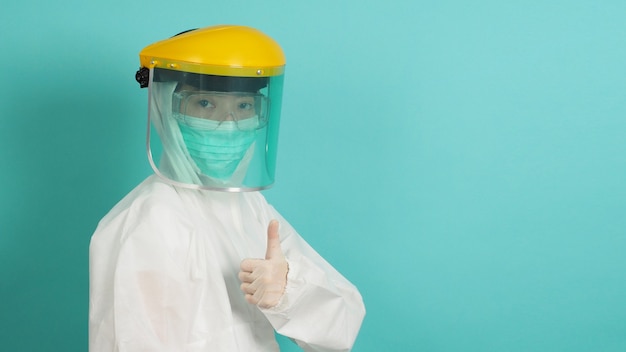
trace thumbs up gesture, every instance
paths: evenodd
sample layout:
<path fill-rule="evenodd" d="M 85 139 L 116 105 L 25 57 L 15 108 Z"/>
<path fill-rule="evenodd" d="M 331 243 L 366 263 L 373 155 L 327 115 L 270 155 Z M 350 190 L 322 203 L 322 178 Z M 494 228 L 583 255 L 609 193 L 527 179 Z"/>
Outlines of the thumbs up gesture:
<path fill-rule="evenodd" d="M 281 249 L 278 231 L 279 224 L 277 220 L 272 220 L 268 226 L 267 237 L 267 247 L 265 259 L 253 259 L 249 258 L 242 261 L 240 267 L 239 278 L 242 282 L 241 289 L 245 294 L 246 300 L 250 303 L 266 309 L 277 305 L 285 290 L 287 280 L 288 264 Z"/>

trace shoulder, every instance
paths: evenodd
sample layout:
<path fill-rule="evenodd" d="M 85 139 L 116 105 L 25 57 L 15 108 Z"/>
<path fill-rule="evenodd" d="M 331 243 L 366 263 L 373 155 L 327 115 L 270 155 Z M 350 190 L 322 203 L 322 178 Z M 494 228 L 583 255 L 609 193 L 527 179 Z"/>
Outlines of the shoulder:
<path fill-rule="evenodd" d="M 265 198 L 261 192 L 257 191 L 254 191 L 250 192 L 242 192 L 241 196 L 245 201 L 247 203 L 257 208 L 265 208 L 270 207 L 270 206 Z"/>
<path fill-rule="evenodd" d="M 163 222 L 184 213 L 182 201 L 175 187 L 165 183 L 155 176 L 150 176 L 130 192 L 109 211 L 99 222 L 97 231 L 113 227 L 118 229 L 136 226 L 143 222 L 149 221 L 155 223 Z"/>

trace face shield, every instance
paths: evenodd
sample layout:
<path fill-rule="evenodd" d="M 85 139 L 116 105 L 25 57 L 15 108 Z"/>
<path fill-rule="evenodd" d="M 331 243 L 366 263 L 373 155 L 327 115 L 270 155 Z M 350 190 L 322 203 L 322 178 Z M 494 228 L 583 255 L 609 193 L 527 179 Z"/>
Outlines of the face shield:
<path fill-rule="evenodd" d="M 151 166 L 158 175 L 176 185 L 193 188 L 230 191 L 245 191 L 266 189 L 273 184 L 276 164 L 277 143 L 283 82 L 283 75 L 263 77 L 232 77 L 177 71 L 159 68 L 151 68 L 149 76 L 149 124 L 147 140 L 148 155 Z"/>

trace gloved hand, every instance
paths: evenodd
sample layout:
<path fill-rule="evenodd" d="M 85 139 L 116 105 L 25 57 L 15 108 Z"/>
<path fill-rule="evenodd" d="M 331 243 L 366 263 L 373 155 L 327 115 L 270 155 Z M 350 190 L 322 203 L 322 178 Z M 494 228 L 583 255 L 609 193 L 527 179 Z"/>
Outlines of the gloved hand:
<path fill-rule="evenodd" d="M 242 282 L 241 289 L 246 295 L 246 300 L 250 303 L 266 309 L 276 306 L 284 293 L 287 281 L 288 265 L 282 251 L 278 232 L 279 224 L 277 220 L 273 220 L 268 224 L 267 239 L 267 247 L 265 259 L 253 259 L 249 258 L 242 261 L 240 267 L 239 278 Z"/>

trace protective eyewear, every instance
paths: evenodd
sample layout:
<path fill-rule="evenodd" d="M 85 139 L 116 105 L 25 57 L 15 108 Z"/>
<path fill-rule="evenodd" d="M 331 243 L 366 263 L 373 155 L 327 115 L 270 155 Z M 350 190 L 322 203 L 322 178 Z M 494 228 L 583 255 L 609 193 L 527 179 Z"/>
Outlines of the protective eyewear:
<path fill-rule="evenodd" d="M 259 128 L 264 126 L 267 122 L 267 114 L 269 103 L 268 98 L 261 94 L 249 93 L 227 92 L 215 92 L 179 91 L 174 93 L 173 100 L 173 112 L 180 115 L 215 121 L 220 123 L 226 121 L 233 121 L 237 122 L 253 118 L 258 116 L 259 124 Z"/>

